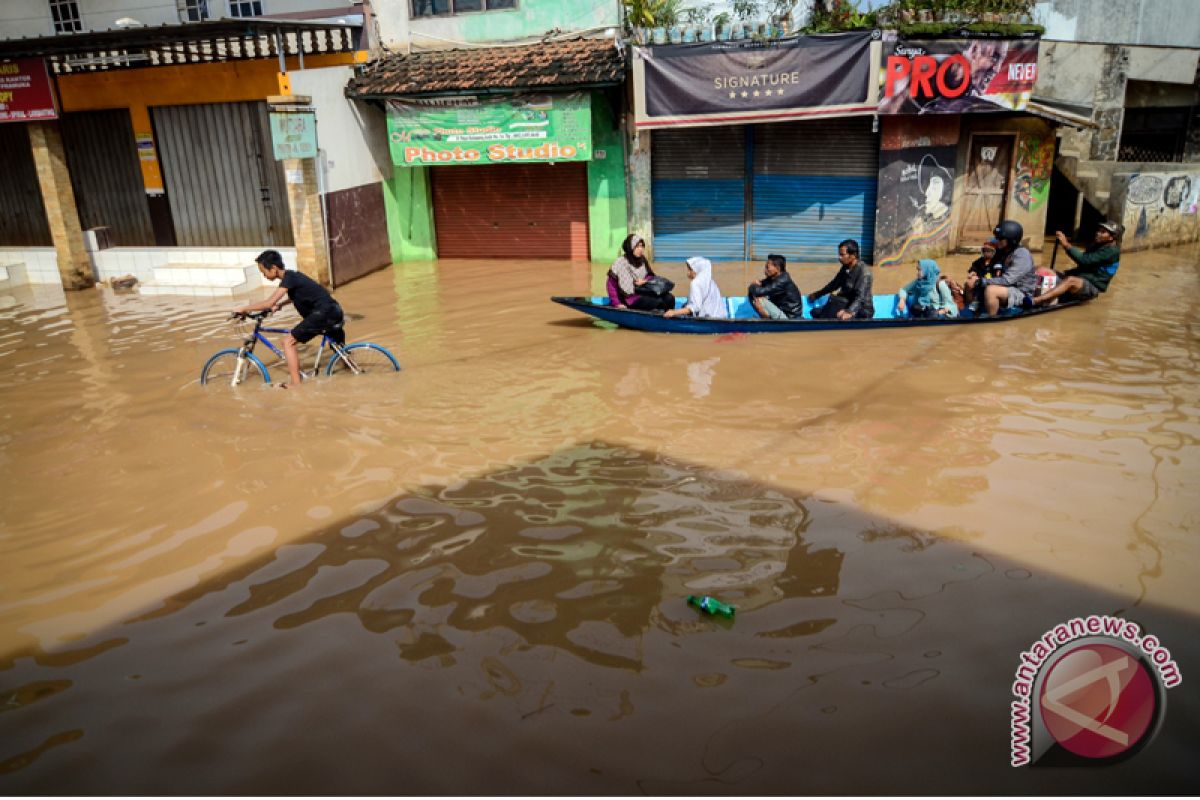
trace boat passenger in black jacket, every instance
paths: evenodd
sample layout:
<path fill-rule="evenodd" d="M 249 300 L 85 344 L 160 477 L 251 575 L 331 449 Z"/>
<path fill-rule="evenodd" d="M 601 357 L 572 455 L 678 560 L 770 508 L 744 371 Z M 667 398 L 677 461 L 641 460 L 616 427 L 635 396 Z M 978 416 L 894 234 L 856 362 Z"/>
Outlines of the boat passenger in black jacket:
<path fill-rule="evenodd" d="M 776 254 L 769 254 L 764 269 L 764 278 L 749 285 L 748 290 L 749 299 L 760 317 L 772 319 L 792 319 L 801 317 L 803 313 L 803 296 L 786 270 L 786 260 L 784 256 Z"/>
<path fill-rule="evenodd" d="M 839 244 L 837 256 L 842 268 L 826 286 L 807 296 L 811 305 L 824 295 L 832 295 L 823 307 L 813 309 L 813 318 L 845 320 L 856 319 L 871 319 L 874 315 L 872 288 L 873 281 L 870 267 L 859 258 L 859 245 L 855 240 L 849 239 Z"/>

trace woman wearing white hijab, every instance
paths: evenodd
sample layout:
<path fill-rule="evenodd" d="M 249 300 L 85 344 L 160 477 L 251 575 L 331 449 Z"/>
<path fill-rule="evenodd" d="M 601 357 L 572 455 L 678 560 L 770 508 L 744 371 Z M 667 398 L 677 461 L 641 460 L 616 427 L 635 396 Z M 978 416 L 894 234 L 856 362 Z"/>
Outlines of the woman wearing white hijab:
<path fill-rule="evenodd" d="M 672 317 L 688 315 L 716 319 L 728 319 L 728 312 L 722 295 L 712 275 L 712 264 L 708 259 L 701 257 L 692 257 L 687 260 L 687 274 L 691 282 L 687 303 L 681 308 L 667 311 L 663 316 Z"/>

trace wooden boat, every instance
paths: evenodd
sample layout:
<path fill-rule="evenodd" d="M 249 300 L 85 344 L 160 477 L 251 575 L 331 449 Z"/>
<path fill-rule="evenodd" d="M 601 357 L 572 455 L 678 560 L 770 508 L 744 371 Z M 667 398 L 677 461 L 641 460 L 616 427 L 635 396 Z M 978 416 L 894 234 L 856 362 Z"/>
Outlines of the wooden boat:
<path fill-rule="evenodd" d="M 805 331 L 920 327 L 996 323 L 1042 315 L 1082 304 L 1087 300 L 1060 301 L 1056 304 L 1025 310 L 1006 311 L 996 316 L 974 316 L 968 310 L 955 318 L 915 319 L 895 314 L 895 295 L 878 295 L 874 297 L 875 315 L 872 319 L 846 321 L 815 319 L 810 317 L 782 320 L 760 319 L 746 297 L 726 298 L 730 319 L 716 319 L 687 316 L 667 318 L 660 312 L 644 311 L 612 306 L 607 297 L 551 297 L 552 301 L 623 328 L 653 332 L 695 334 L 769 333 Z M 806 298 L 804 315 L 812 314 Z M 681 306 L 683 301 L 679 299 L 676 306 Z"/>

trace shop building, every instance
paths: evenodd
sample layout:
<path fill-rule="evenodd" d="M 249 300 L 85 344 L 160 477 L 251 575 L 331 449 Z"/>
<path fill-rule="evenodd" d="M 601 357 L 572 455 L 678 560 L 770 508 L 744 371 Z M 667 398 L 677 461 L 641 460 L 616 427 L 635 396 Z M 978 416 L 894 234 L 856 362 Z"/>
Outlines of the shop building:
<path fill-rule="evenodd" d="M 923 257 L 937 257 L 956 249 L 974 250 L 991 237 L 996 224 L 1005 219 L 1014 219 L 1024 227 L 1029 248 L 1036 252 L 1042 249 L 1057 131 L 1060 125 L 1087 124 L 1069 114 L 1045 107 L 1031 100 L 1038 71 L 1038 42 L 1036 34 L 1012 38 L 961 30 L 936 38 L 907 39 L 892 31 L 885 32 L 880 70 L 882 83 L 879 105 L 881 132 L 876 262 L 880 267 L 909 263 Z"/>
<path fill-rule="evenodd" d="M 636 228 L 650 234 L 655 258 L 675 260 L 700 255 L 716 260 L 760 260 L 773 251 L 798 262 L 831 261 L 842 239 L 856 238 L 868 260 L 874 248 L 878 171 L 879 135 L 876 121 L 878 38 L 869 31 L 767 40 L 722 41 L 698 44 L 635 47 L 632 60 L 635 118 L 631 136 L 631 190 Z"/>
<path fill-rule="evenodd" d="M 465 258 L 603 260 L 611 258 L 627 230 L 623 150 L 619 126 L 623 111 L 620 90 L 625 78 L 624 57 L 617 38 L 618 8 L 614 1 L 565 4 L 541 0 L 427 3 L 379 2 L 375 7 L 386 52 L 363 67 L 347 88 L 347 97 L 380 110 L 387 118 L 386 144 L 393 168 L 386 195 L 389 236 L 393 261 Z"/>
<path fill-rule="evenodd" d="M 254 283 L 252 255 L 272 246 L 328 283 L 344 282 L 347 270 L 329 269 L 339 263 L 339 242 L 326 238 L 326 216 L 311 209 L 323 206 L 332 173 L 315 149 L 308 157 L 289 159 L 272 134 L 273 115 L 267 98 L 287 99 L 297 82 L 312 85 L 323 71 L 334 70 L 339 89 L 350 76 L 350 66 L 363 60 L 360 22 L 247 19 L 224 19 L 155 26 L 139 26 L 0 41 L 0 56 L 11 70 L 46 74 L 53 102 L 40 118 L 10 116 L 0 126 L 0 144 L 12 166 L 0 178 L 0 257 L 31 282 L 62 282 L 68 286 L 132 273 L 146 290 L 218 297 Z M 338 93 L 326 109 L 307 107 L 310 123 L 344 114 L 347 101 Z M 54 180 L 50 170 L 37 168 L 40 158 L 60 171 L 66 180 Z M 369 267 L 389 262 L 385 245 Z M 375 177 L 376 193 L 382 197 L 382 178 Z"/>

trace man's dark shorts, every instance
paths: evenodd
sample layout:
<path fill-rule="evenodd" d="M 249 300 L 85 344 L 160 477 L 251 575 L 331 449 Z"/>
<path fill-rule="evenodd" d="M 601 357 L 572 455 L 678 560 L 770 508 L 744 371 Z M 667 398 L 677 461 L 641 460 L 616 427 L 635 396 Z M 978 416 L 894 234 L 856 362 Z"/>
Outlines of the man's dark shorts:
<path fill-rule="evenodd" d="M 342 309 L 337 305 L 326 308 L 319 308 L 315 310 L 302 320 L 296 327 L 292 329 L 291 334 L 298 343 L 304 343 L 323 333 L 328 334 L 335 340 L 344 339 L 341 326 L 344 320 Z"/>
<path fill-rule="evenodd" d="M 1081 286 L 1072 294 L 1079 299 L 1093 299 L 1099 296 L 1100 292 L 1092 283 L 1085 278 L 1080 278 Z"/>

